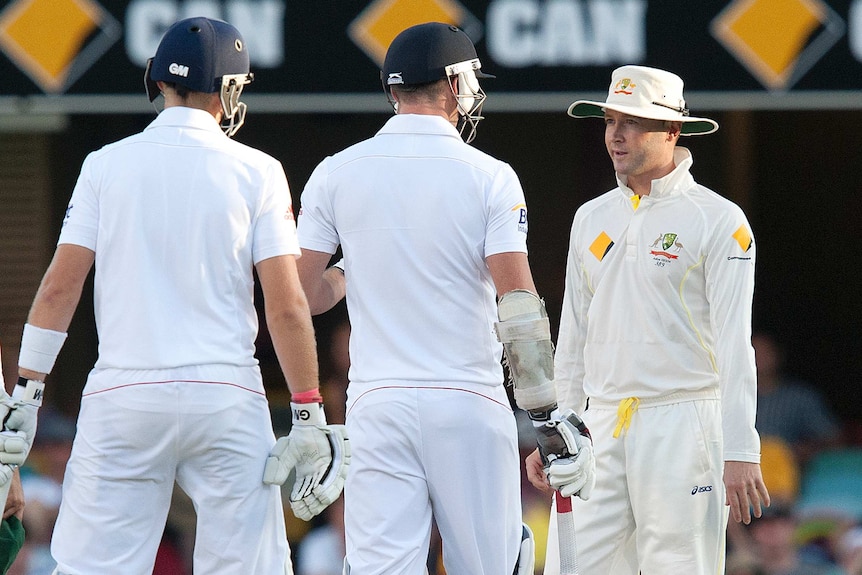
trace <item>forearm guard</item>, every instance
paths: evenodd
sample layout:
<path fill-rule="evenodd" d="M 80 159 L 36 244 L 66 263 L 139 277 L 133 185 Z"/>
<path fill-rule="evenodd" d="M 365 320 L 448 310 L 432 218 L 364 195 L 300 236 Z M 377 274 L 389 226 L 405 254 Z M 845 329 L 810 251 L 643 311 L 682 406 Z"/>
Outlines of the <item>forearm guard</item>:
<path fill-rule="evenodd" d="M 526 410 L 533 420 L 547 420 L 557 404 L 554 384 L 553 345 L 550 335 L 549 319 L 542 300 L 535 294 L 527 290 L 513 290 L 505 294 L 500 298 L 498 306 L 498 316 L 500 321 L 495 324 L 498 339 L 504 346 L 504 359 L 509 371 L 509 378 L 514 390 L 514 398 L 519 408 Z"/>

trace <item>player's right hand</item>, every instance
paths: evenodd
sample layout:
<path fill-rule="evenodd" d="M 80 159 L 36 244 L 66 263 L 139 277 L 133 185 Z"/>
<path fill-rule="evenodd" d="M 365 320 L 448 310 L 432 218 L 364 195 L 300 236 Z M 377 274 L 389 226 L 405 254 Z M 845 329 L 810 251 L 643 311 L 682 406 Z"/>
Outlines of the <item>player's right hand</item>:
<path fill-rule="evenodd" d="M 291 404 L 294 415 L 292 428 L 288 436 L 279 438 L 266 462 L 263 479 L 264 483 L 282 485 L 287 479 L 291 470 L 295 470 L 295 479 L 290 498 L 291 509 L 298 518 L 308 521 L 321 512 L 339 497 L 343 488 L 350 460 L 350 448 L 345 427 L 341 425 L 326 425 L 322 405 L 314 404 Z"/>

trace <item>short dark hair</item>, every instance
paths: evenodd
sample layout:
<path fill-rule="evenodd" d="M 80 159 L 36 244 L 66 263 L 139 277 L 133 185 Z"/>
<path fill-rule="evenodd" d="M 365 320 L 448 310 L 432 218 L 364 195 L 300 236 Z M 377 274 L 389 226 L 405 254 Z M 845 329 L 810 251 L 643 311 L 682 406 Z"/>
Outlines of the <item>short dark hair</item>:
<path fill-rule="evenodd" d="M 176 93 L 178 97 L 184 99 L 193 91 L 184 85 L 173 82 L 165 82 L 166 86 L 170 87 Z"/>
<path fill-rule="evenodd" d="M 413 84 L 402 84 L 390 86 L 390 90 L 398 95 L 399 99 L 404 102 L 429 101 L 435 100 L 445 93 L 447 93 L 451 90 L 448 78 L 425 83 Z"/>

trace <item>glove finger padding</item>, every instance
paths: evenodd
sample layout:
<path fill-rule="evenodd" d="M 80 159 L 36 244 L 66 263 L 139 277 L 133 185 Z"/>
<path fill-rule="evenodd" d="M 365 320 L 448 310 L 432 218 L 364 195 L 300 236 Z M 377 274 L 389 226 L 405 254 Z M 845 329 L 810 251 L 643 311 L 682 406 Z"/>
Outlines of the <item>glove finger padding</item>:
<path fill-rule="evenodd" d="M 313 489 L 322 479 L 332 464 L 332 448 L 329 438 L 328 428 L 324 426 L 294 426 L 289 435 L 296 463 L 295 467 L 296 477 L 290 497 L 291 501 L 297 501 L 310 495 Z"/>
<path fill-rule="evenodd" d="M 0 488 L 4 488 L 12 479 L 14 472 L 14 468 L 10 465 L 4 464 L 0 466 Z"/>
<path fill-rule="evenodd" d="M 583 500 L 588 500 L 595 484 L 595 460 L 592 446 L 590 440 L 584 436 L 578 435 L 575 439 L 578 443 L 578 450 L 576 455 L 569 457 L 554 459 L 546 468 L 546 472 L 550 485 L 565 497 L 576 495 Z"/>
<path fill-rule="evenodd" d="M 351 457 L 349 441 L 346 432 L 346 428 L 342 425 L 331 425 L 326 428 L 332 452 L 331 464 L 319 481 L 312 486 L 310 494 L 297 500 L 291 497 L 291 506 L 294 513 L 298 518 L 308 521 L 320 513 L 340 496 L 344 486 Z"/>
<path fill-rule="evenodd" d="M 331 465 L 322 479 L 313 489 L 314 497 L 326 507 L 336 500 L 342 492 L 346 478 L 351 458 L 350 445 L 345 426 L 341 425 L 329 425 L 329 438 L 332 448 L 332 460 Z"/>
<path fill-rule="evenodd" d="M 595 459 L 589 432 L 581 419 L 572 410 L 567 410 L 560 419 L 549 422 L 542 430 L 539 442 L 542 455 L 546 462 L 545 471 L 551 486 L 565 497 L 576 495 L 584 500 L 588 499 L 595 484 Z"/>
<path fill-rule="evenodd" d="M 29 452 L 29 444 L 26 436 L 23 432 L 9 431 L 4 431 L 0 433 L 0 464 L 13 465 L 23 465 Z"/>

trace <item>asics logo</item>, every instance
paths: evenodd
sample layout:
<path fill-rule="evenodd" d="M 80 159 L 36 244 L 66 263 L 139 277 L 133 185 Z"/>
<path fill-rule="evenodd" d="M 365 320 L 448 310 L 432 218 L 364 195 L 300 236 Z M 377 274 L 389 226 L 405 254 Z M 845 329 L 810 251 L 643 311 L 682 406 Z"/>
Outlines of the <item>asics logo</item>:
<path fill-rule="evenodd" d="M 171 63 L 168 69 L 171 74 L 183 77 L 188 77 L 189 71 L 189 67 L 187 66 L 175 63 Z"/>
<path fill-rule="evenodd" d="M 696 495 L 694 494 L 701 493 L 710 492 L 712 491 L 712 487 L 711 485 L 707 486 L 699 486 L 695 485 L 691 491 L 691 495 Z"/>

